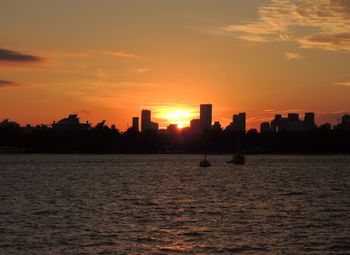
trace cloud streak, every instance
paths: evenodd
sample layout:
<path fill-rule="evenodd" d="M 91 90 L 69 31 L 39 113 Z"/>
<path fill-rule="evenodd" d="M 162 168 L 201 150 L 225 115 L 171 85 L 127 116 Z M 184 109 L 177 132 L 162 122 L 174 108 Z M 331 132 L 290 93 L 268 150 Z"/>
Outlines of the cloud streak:
<path fill-rule="evenodd" d="M 135 59 L 139 58 L 139 56 L 133 53 L 125 51 L 107 50 L 96 50 L 76 51 L 62 51 L 56 50 L 58 51 L 42 51 L 43 54 L 48 56 L 52 58 L 82 58 L 100 56 L 112 57 L 116 58 Z"/>
<path fill-rule="evenodd" d="M 339 83 L 334 83 L 334 85 L 336 85 L 346 87 L 350 87 L 350 82 L 337 82 Z"/>
<path fill-rule="evenodd" d="M 225 27 L 224 30 L 234 33 L 238 38 L 254 42 L 273 42 L 294 41 L 300 44 L 301 48 L 317 48 L 334 51 L 345 51 L 350 52 L 350 0 L 272 0 L 268 3 L 258 9 L 258 20 L 243 24 L 233 24 Z"/>
<path fill-rule="evenodd" d="M 125 52 L 121 51 L 98 51 L 95 53 L 107 56 L 115 57 L 124 58 L 134 59 L 138 57 L 138 56 L 132 53 Z"/>
<path fill-rule="evenodd" d="M 42 58 L 37 56 L 26 54 L 16 51 L 0 48 L 0 60 L 1 62 L 20 63 L 36 63 L 41 62 L 44 60 Z"/>
<path fill-rule="evenodd" d="M 0 80 L 0 88 L 14 87 L 18 87 L 19 85 L 20 84 L 10 81 L 4 80 Z"/>
<path fill-rule="evenodd" d="M 302 59 L 305 57 L 297 53 L 289 52 L 285 52 L 285 57 L 287 61 L 298 60 Z"/>

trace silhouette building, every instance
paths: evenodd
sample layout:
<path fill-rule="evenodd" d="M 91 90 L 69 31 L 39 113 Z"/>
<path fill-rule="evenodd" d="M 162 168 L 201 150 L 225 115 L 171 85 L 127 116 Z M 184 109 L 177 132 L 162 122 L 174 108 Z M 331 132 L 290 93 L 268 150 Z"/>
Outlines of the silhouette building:
<path fill-rule="evenodd" d="M 56 122 L 54 121 L 52 125 L 52 127 L 56 129 L 73 130 L 77 130 L 86 129 L 86 130 L 91 128 L 91 124 L 88 122 L 84 123 L 80 123 L 80 119 L 77 114 L 72 114 L 65 118 L 60 120 Z"/>
<path fill-rule="evenodd" d="M 332 125 L 330 123 L 326 123 L 322 125 L 321 124 L 320 129 L 328 131 L 332 130 Z"/>
<path fill-rule="evenodd" d="M 151 111 L 147 110 L 142 110 L 141 115 L 141 132 L 143 132 L 147 130 L 148 130 L 150 125 L 149 125 L 151 122 Z"/>
<path fill-rule="evenodd" d="M 238 116 L 238 127 L 240 132 L 246 132 L 246 113 L 239 113 Z"/>
<path fill-rule="evenodd" d="M 135 131 L 139 132 L 139 118 L 137 117 L 133 117 L 132 120 L 132 129 Z"/>
<path fill-rule="evenodd" d="M 176 124 L 170 124 L 169 126 L 168 124 L 167 131 L 169 133 L 173 133 L 171 134 L 177 133 L 178 129 L 178 125 Z"/>
<path fill-rule="evenodd" d="M 318 127 L 315 123 L 315 114 L 312 112 L 307 112 L 309 113 L 305 113 L 304 120 L 300 120 L 299 115 L 298 113 L 289 113 L 287 118 L 283 117 L 279 114 L 275 115 L 275 119 L 271 121 L 271 131 L 276 132 L 300 132 L 312 130 Z"/>
<path fill-rule="evenodd" d="M 315 114 L 312 112 L 307 112 L 309 113 L 305 113 L 304 122 L 304 130 L 307 131 L 312 130 L 318 127 L 316 126 L 315 121 Z"/>
<path fill-rule="evenodd" d="M 97 124 L 96 124 L 95 128 L 102 128 L 106 127 L 105 122 L 106 124 L 106 120 L 104 120 L 102 121 Z"/>
<path fill-rule="evenodd" d="M 157 123 L 151 121 L 151 111 L 147 110 L 142 110 L 141 115 L 141 132 L 147 131 L 148 130 L 152 130 L 157 131 L 159 127 Z"/>
<path fill-rule="evenodd" d="M 201 131 L 201 123 L 200 119 L 195 119 L 191 120 L 190 124 L 190 128 L 191 132 L 196 133 L 202 132 Z"/>
<path fill-rule="evenodd" d="M 213 130 L 220 131 L 222 130 L 222 127 L 219 121 L 215 121 L 212 127 Z"/>
<path fill-rule="evenodd" d="M 233 120 L 231 124 L 228 127 L 229 130 L 237 132 L 241 132 L 245 133 L 246 131 L 246 113 L 243 112 L 238 114 L 233 115 Z"/>
<path fill-rule="evenodd" d="M 253 129 L 249 129 L 247 132 L 247 135 L 254 135 L 258 133 L 258 130 L 255 128 L 251 128 Z"/>
<path fill-rule="evenodd" d="M 11 121 L 8 120 L 10 119 L 5 119 L 1 122 L 0 123 L 0 128 L 18 128 L 19 126 L 19 124 L 15 122 Z"/>
<path fill-rule="evenodd" d="M 263 122 L 262 124 L 261 122 L 260 128 L 260 132 L 263 133 L 270 132 L 271 130 L 270 123 L 268 122 Z"/>
<path fill-rule="evenodd" d="M 151 121 L 151 111 L 149 110 L 142 110 L 141 115 L 141 129 L 145 129 L 142 127 L 145 127 L 147 124 L 148 123 L 152 122 Z"/>
<path fill-rule="evenodd" d="M 200 115 L 201 129 L 202 131 L 211 129 L 212 123 L 212 105 L 210 104 L 201 104 L 200 107 Z"/>
<path fill-rule="evenodd" d="M 288 119 L 286 123 L 286 131 L 291 132 L 298 132 L 302 131 L 302 123 L 299 118 L 299 114 L 297 113 L 289 113 L 288 115 Z"/>
<path fill-rule="evenodd" d="M 346 114 L 347 115 L 343 115 L 342 118 L 342 124 L 345 125 L 350 125 L 350 115 Z"/>
<path fill-rule="evenodd" d="M 299 121 L 299 114 L 297 113 L 288 113 L 288 121 L 291 122 L 295 122 Z"/>
<path fill-rule="evenodd" d="M 271 131 L 275 132 L 279 132 L 280 131 L 279 128 L 282 120 L 282 116 L 280 114 L 276 114 L 274 120 L 271 121 Z"/>
<path fill-rule="evenodd" d="M 335 126 L 334 127 L 335 130 L 344 130 L 349 131 L 350 129 L 350 115 L 347 114 L 342 116 L 342 120 L 341 123 Z"/>
<path fill-rule="evenodd" d="M 283 116 L 279 114 L 275 115 L 275 119 L 271 122 L 271 130 L 275 132 L 295 132 L 300 131 L 301 127 L 301 122 L 299 118 L 299 114 L 295 113 L 290 113 L 289 112 L 288 117 L 281 117 Z"/>

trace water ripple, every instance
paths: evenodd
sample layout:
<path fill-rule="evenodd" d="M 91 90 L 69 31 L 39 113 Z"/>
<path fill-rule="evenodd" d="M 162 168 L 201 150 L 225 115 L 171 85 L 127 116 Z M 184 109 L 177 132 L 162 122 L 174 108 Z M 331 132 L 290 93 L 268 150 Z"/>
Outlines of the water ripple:
<path fill-rule="evenodd" d="M 153 254 L 350 254 L 350 223 L 349 219 L 350 203 L 350 156 L 248 156 L 246 166 L 234 166 L 226 164 L 227 156 L 210 156 L 213 166 L 209 169 L 199 169 L 197 165 L 201 157 L 194 155 L 151 155 L 145 156 L 95 155 L 0 155 L 0 254 Z"/>

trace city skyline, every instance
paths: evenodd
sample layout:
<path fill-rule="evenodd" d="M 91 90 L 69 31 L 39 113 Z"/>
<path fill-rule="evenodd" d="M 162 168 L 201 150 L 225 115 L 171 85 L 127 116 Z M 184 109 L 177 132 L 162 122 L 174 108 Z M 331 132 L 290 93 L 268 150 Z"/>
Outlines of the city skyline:
<path fill-rule="evenodd" d="M 0 0 L 0 226 L 0 255 L 21 254 L 318 254 L 349 254 L 350 246 L 349 196 L 350 158 L 350 0 Z"/>
<path fill-rule="evenodd" d="M 176 124 L 180 129 L 190 127 L 192 120 L 196 120 L 200 118 L 200 110 L 195 110 L 195 107 L 192 108 L 191 113 L 181 110 L 175 110 L 164 114 L 162 111 L 156 111 L 149 110 L 151 107 L 143 110 L 146 110 L 153 112 L 155 116 L 153 118 L 154 122 L 159 123 L 159 129 L 165 129 L 170 125 Z M 300 109 L 294 109 L 297 111 L 285 111 L 275 112 L 269 109 L 264 116 L 250 116 L 245 112 L 247 114 L 246 125 L 247 129 L 260 129 L 262 123 L 272 120 L 278 114 L 288 115 L 290 113 L 297 113 L 302 115 L 310 111 L 304 111 L 296 112 Z M 327 124 L 336 125 L 341 122 L 341 117 L 344 115 L 350 114 L 350 111 L 340 111 L 332 113 L 332 118 L 324 118 L 324 113 L 316 113 L 315 118 L 315 123 L 318 125 Z M 71 114 L 77 114 L 83 122 L 88 121 L 93 124 L 97 124 L 105 118 L 101 117 L 96 117 L 91 121 L 88 113 L 83 111 L 73 112 L 66 111 L 68 112 L 60 115 L 54 119 L 58 119 Z M 139 115 L 137 114 L 127 120 L 128 121 L 120 126 L 115 124 L 120 121 L 105 120 L 108 125 L 116 125 L 122 132 L 133 126 L 133 118 L 137 118 L 141 129 L 141 110 Z M 47 122 L 42 121 L 34 122 L 24 122 L 7 115 L 0 116 L 0 120 L 8 119 L 17 122 L 22 126 L 29 125 L 51 125 L 54 118 L 52 118 Z M 223 126 L 229 126 L 232 120 L 232 114 L 226 117 L 219 119 L 214 117 L 212 124 L 217 120 Z M 253 119 L 254 124 L 251 123 Z M 169 115 L 169 118 L 165 117 Z"/>
<path fill-rule="evenodd" d="M 213 104 L 202 104 L 198 107 L 200 111 L 200 117 L 190 121 L 190 127 L 178 128 L 177 124 L 170 124 L 165 128 L 159 128 L 159 124 L 152 119 L 152 111 L 143 108 L 138 116 L 131 117 L 133 125 L 126 130 L 119 130 L 117 126 L 107 124 L 105 119 L 97 123 L 81 120 L 77 114 L 71 114 L 66 117 L 53 122 L 49 125 L 22 126 L 11 120 L 0 121 L 0 134 L 1 138 L 0 153 L 119 153 L 123 154 L 164 153 L 231 153 L 242 149 L 248 154 L 293 153 L 349 153 L 350 125 L 350 115 L 344 115 L 339 118 L 339 124 L 333 126 L 328 123 L 316 125 L 314 112 L 306 112 L 303 117 L 298 113 L 276 114 L 272 120 L 260 123 L 260 130 L 247 128 L 246 124 L 247 114 L 243 112 L 233 114 L 231 123 L 225 126 L 213 118 Z"/>
<path fill-rule="evenodd" d="M 76 112 L 84 119 L 97 123 L 101 118 L 115 124 L 122 130 L 132 125 L 129 116 L 138 115 L 141 108 L 150 109 L 156 122 L 163 128 L 175 122 L 180 126 L 188 126 L 190 120 L 199 117 L 197 106 L 204 101 L 215 104 L 215 119 L 225 126 L 231 122 L 231 112 L 247 112 L 247 128 L 259 128 L 260 123 L 273 118 L 276 113 L 300 112 L 317 112 L 317 122 L 337 124 L 339 116 L 350 112 L 350 79 L 348 68 L 350 50 L 348 36 L 350 26 L 349 1 L 333 0 L 279 1 L 275 0 L 225 1 L 194 0 L 162 1 L 80 0 L 72 1 L 64 0 L 53 3 L 44 0 L 22 1 L 3 0 L 0 5 L 0 117 L 13 119 L 22 124 L 47 123 Z"/>
<path fill-rule="evenodd" d="M 62 128 L 78 128 L 89 129 L 93 127 L 108 127 L 122 132 L 126 132 L 131 129 L 137 132 L 156 131 L 166 131 L 171 133 L 183 130 L 189 130 L 193 133 L 202 133 L 208 130 L 227 130 L 244 133 L 249 132 L 258 132 L 262 133 L 271 132 L 303 132 L 313 130 L 320 128 L 329 130 L 342 128 L 349 129 L 350 125 L 350 114 L 339 115 L 337 118 L 337 123 L 333 125 L 330 123 L 318 123 L 316 120 L 317 114 L 314 112 L 305 112 L 303 120 L 300 116 L 302 114 L 295 112 L 291 112 L 283 114 L 276 113 L 272 119 L 260 122 L 258 128 L 247 126 L 247 116 L 246 112 L 242 112 L 233 114 L 231 121 L 228 125 L 224 125 L 213 117 L 213 104 L 199 104 L 199 117 L 189 120 L 189 125 L 185 125 L 181 120 L 180 124 L 173 122 L 164 127 L 159 125 L 152 116 L 152 111 L 147 109 L 142 109 L 140 115 L 130 117 L 132 125 L 127 125 L 127 129 L 123 130 L 118 128 L 115 124 L 110 124 L 105 120 L 94 123 L 87 121 L 80 122 L 81 118 L 76 113 L 70 114 L 66 117 L 57 121 L 55 120 L 50 124 L 37 123 L 33 126 L 43 127 Z M 5 118 L 0 124 L 3 127 L 21 127 L 16 121 Z M 32 127 L 30 123 L 22 126 L 23 127 Z"/>

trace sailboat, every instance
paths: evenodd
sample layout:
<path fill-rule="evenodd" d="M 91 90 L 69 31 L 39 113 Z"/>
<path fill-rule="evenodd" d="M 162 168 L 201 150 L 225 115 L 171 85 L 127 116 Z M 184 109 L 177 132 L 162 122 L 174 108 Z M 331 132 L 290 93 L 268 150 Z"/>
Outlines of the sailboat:
<path fill-rule="evenodd" d="M 238 153 L 234 155 L 233 156 L 232 160 L 225 162 L 228 163 L 235 164 L 239 164 L 241 165 L 245 164 L 245 157 L 243 153 Z"/>
<path fill-rule="evenodd" d="M 238 149 L 236 154 L 234 154 L 232 160 L 226 162 L 226 163 L 242 165 L 245 164 L 245 157 L 242 149 L 241 140 L 241 133 L 238 133 L 237 138 L 237 143 Z"/>
<path fill-rule="evenodd" d="M 204 168 L 209 167 L 211 167 L 211 163 L 207 160 L 207 155 L 205 152 L 205 156 L 204 160 L 200 161 L 199 166 Z"/>

